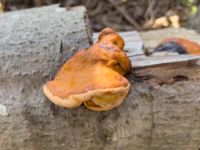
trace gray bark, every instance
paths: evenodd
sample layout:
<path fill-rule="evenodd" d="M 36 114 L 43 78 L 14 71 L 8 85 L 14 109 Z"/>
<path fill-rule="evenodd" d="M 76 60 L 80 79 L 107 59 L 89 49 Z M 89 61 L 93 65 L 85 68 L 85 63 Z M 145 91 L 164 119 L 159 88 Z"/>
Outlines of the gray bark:
<path fill-rule="evenodd" d="M 197 150 L 200 148 L 200 94 L 199 81 L 190 81 L 178 82 L 172 85 L 164 85 L 157 90 L 146 84 L 133 81 L 133 76 L 128 77 L 132 83 L 132 87 L 128 97 L 122 105 L 116 109 L 105 112 L 94 112 L 89 110 L 82 106 L 76 109 L 67 109 L 54 105 L 43 95 L 42 88 L 43 84 L 53 76 L 61 64 L 69 57 L 73 50 L 87 47 L 89 43 L 88 33 L 85 20 L 84 21 L 85 11 L 82 7 L 66 12 L 55 12 L 55 6 L 53 6 L 4 14 L 0 16 L 0 75 L 0 150 L 46 150 L 52 150 L 56 149 L 61 150 L 77 150 L 81 149 L 86 150 L 119 150 L 123 149 L 128 150 Z"/>
<path fill-rule="evenodd" d="M 60 64 L 74 53 L 77 49 L 85 48 L 89 46 L 90 34 L 87 21 L 86 11 L 84 7 L 77 7 L 70 10 L 66 12 L 65 8 L 60 8 L 56 5 L 53 6 L 38 8 L 2 14 L 0 16 L 0 72 L 0 78 L 11 77 L 15 76 L 19 77 L 21 73 L 22 78 L 25 76 L 32 76 L 39 73 L 42 76 L 46 76 L 56 69 Z"/>

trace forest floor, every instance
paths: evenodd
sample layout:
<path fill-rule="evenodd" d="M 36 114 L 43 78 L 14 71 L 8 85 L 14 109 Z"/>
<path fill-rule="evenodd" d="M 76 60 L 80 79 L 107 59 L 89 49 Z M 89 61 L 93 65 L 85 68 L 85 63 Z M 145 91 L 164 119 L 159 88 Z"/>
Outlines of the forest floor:
<path fill-rule="evenodd" d="M 103 28 L 109 26 L 113 28 L 118 31 L 136 30 L 143 31 L 153 29 L 169 27 L 179 27 L 186 26 L 191 15 L 193 15 L 197 12 L 198 6 L 200 2 L 199 0 L 168 0 L 166 1 L 152 0 L 100 0 L 102 1 L 96 0 L 65 0 L 61 2 L 61 6 L 66 7 L 71 7 L 80 5 L 84 5 L 87 8 L 93 31 L 99 32 Z M 52 4 L 56 3 L 60 3 L 60 0 L 0 0 L 1 5 L 2 4 L 4 11 L 13 11 L 21 9 L 29 8 Z"/>

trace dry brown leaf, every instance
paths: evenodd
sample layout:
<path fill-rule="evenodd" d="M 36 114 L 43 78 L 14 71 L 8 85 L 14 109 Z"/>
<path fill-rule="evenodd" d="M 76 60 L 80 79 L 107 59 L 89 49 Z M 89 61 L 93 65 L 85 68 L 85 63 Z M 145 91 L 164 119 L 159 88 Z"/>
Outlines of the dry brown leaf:
<path fill-rule="evenodd" d="M 180 28 L 179 16 L 177 15 L 172 15 L 174 16 L 170 16 L 169 19 L 171 23 L 171 26 L 176 28 Z"/>
<path fill-rule="evenodd" d="M 156 19 L 152 27 L 154 28 L 167 27 L 171 24 L 169 22 L 167 18 L 168 17 L 161 17 L 157 19 Z"/>

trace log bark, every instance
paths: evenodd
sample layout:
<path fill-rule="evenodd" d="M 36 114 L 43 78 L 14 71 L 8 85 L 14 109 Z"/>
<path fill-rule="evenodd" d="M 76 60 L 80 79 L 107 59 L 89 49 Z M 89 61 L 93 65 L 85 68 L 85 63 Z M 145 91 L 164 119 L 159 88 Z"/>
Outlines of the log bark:
<path fill-rule="evenodd" d="M 64 109 L 53 104 L 43 95 L 42 88 L 43 84 L 53 76 L 61 64 L 69 57 L 73 50 L 87 47 L 89 44 L 88 31 L 86 27 L 85 16 L 85 11 L 82 7 L 68 12 L 57 10 L 54 6 L 4 14 L 0 16 L 0 42 L 0 142 L 0 150 L 21 149 L 36 150 L 45 149 L 52 150 L 56 149 L 63 150 L 105 150 L 110 149 L 121 150 L 121 149 L 130 150 L 198 150 L 200 146 L 200 81 L 188 80 L 190 81 L 177 82 L 172 85 L 164 85 L 157 89 L 153 89 L 151 86 L 141 82 L 135 82 L 133 73 L 129 78 L 132 83 L 132 87 L 128 97 L 121 106 L 113 110 L 105 112 L 94 112 L 89 110 L 82 106 L 76 109 Z M 7 26 L 8 21 L 11 25 Z"/>
<path fill-rule="evenodd" d="M 53 71 L 68 58 L 75 52 L 79 49 L 85 48 L 89 46 L 89 41 L 91 36 L 91 32 L 89 31 L 87 18 L 86 11 L 84 7 L 76 7 L 68 11 L 67 12 L 65 8 L 61 8 L 54 4 L 53 6 L 31 9 L 21 11 L 5 13 L 0 15 L 0 61 L 0 78 L 2 79 L 9 76 L 10 77 L 17 76 L 15 77 L 33 76 L 33 74 L 40 74 L 43 76 L 47 76 Z"/>

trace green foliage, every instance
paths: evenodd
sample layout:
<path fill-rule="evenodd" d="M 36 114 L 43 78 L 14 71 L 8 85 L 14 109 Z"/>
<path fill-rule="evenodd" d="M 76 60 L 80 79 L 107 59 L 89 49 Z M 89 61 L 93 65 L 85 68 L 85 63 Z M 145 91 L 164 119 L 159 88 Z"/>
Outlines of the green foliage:
<path fill-rule="evenodd" d="M 181 3 L 190 9 L 190 11 L 191 15 L 195 15 L 197 13 L 198 9 L 198 8 L 195 3 L 195 0 L 180 0 Z"/>

